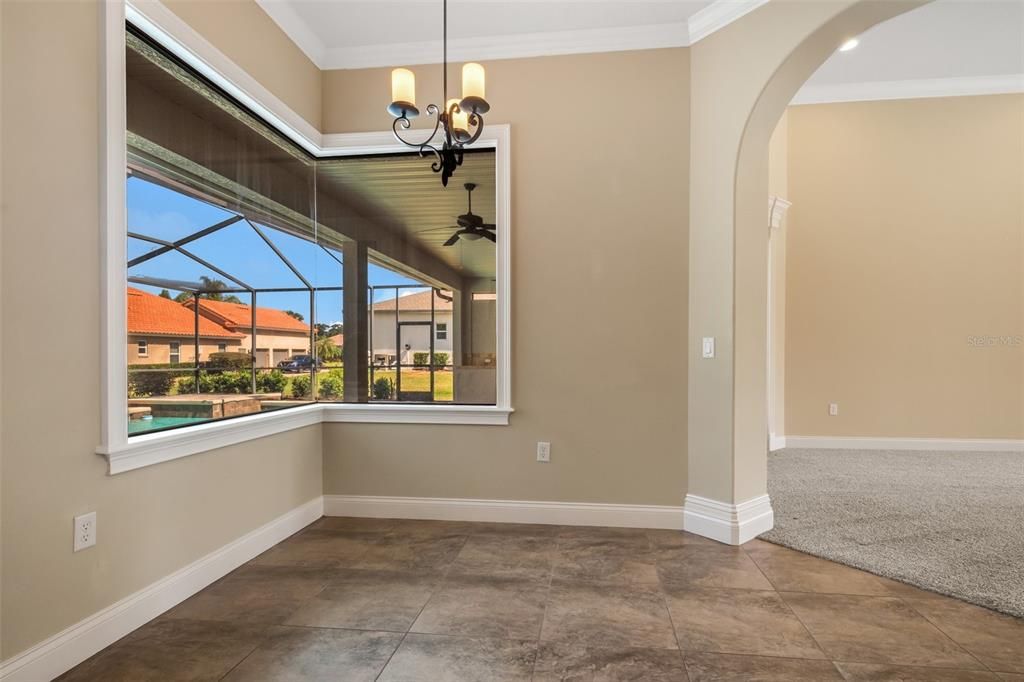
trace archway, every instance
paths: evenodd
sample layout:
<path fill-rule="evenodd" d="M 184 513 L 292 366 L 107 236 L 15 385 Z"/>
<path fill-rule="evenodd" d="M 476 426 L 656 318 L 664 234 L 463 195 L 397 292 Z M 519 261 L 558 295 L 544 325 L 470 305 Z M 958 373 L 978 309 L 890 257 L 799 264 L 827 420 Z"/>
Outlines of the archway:
<path fill-rule="evenodd" d="M 844 39 L 923 4 L 927 0 L 850 0 L 825 3 L 771 2 L 695 45 L 691 50 L 689 330 L 690 344 L 688 390 L 688 490 L 684 510 L 685 529 L 731 544 L 740 544 L 773 527 L 773 514 L 767 494 L 767 238 L 764 199 L 768 191 L 768 145 L 772 131 L 793 95 Z M 715 338 L 716 357 L 702 358 L 703 338 Z"/>

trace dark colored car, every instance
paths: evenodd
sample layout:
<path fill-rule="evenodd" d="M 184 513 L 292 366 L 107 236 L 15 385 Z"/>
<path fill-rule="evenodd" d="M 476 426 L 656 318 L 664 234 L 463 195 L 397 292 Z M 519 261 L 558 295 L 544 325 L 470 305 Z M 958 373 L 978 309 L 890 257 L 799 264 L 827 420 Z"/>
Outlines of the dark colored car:
<path fill-rule="evenodd" d="M 278 363 L 276 367 L 286 372 L 296 372 L 311 371 L 314 360 L 312 356 L 308 355 L 294 355 Z M 317 358 L 317 369 L 322 365 L 322 361 Z"/>

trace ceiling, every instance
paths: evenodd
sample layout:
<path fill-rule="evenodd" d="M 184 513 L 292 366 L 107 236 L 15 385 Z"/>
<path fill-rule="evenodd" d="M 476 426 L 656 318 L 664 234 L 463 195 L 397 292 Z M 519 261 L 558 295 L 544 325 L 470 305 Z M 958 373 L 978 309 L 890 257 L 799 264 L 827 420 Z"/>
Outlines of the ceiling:
<path fill-rule="evenodd" d="M 448 40 L 450 61 L 478 60 L 689 45 L 762 4 L 767 0 L 594 0 L 552 1 L 450 0 L 448 7 Z M 257 0 L 263 9 L 321 69 L 356 68 L 433 63 L 440 62 L 442 30 L 441 0 Z"/>
<path fill-rule="evenodd" d="M 450 0 L 449 5 L 449 61 L 479 60 L 690 45 L 760 6 L 767 0 L 598 0 L 550 1 Z M 937 79 L 988 79 L 975 85 L 984 91 L 1021 91 L 1024 87 L 1024 3 L 1019 0 L 938 0 L 865 31 L 856 50 L 835 54 L 815 73 L 795 101 L 832 101 L 846 98 L 837 90 L 864 83 L 926 81 Z M 257 0 L 263 8 L 321 69 L 356 68 L 436 63 L 441 53 L 441 0 Z M 945 94 L 973 94 L 969 90 Z"/>
<path fill-rule="evenodd" d="M 865 83 L 978 78 L 1024 74 L 1024 3 L 1017 0 L 938 0 L 873 27 L 858 37 L 859 45 L 853 50 L 833 54 L 808 81 L 802 93 L 804 97 L 839 87 Z"/>

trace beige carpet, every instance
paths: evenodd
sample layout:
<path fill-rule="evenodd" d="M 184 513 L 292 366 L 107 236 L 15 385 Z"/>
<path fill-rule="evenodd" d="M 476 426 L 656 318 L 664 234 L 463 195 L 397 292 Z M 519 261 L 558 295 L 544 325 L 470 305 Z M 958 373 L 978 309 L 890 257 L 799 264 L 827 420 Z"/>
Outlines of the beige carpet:
<path fill-rule="evenodd" d="M 775 514 L 775 528 L 762 539 L 1024 618 L 1024 453 L 901 451 L 815 450 L 788 449 L 768 455 L 768 486 Z"/>

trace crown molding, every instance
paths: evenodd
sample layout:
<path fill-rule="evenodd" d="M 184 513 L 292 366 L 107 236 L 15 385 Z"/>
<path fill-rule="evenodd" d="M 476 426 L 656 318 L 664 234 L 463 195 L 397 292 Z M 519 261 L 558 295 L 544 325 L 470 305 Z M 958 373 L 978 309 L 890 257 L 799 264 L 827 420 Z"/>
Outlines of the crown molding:
<path fill-rule="evenodd" d="M 1024 92 L 1024 73 L 1004 75 L 868 82 L 820 85 L 804 85 L 790 103 L 795 105 L 888 100 L 1005 94 Z"/>
<path fill-rule="evenodd" d="M 693 44 L 730 24 L 769 1 L 767 0 L 717 0 L 688 18 L 689 44 Z"/>
<path fill-rule="evenodd" d="M 448 62 L 521 58 L 574 54 L 680 47 L 689 45 L 689 31 L 686 23 L 667 24 L 493 36 L 448 40 Z M 404 65 L 436 64 L 442 51 L 441 40 L 326 49 L 321 69 L 355 69 Z"/>
<path fill-rule="evenodd" d="M 688 21 L 665 24 L 515 34 L 448 40 L 449 61 L 489 60 L 680 47 L 686 47 L 704 38 L 762 5 L 769 0 L 715 0 L 712 4 L 689 17 Z M 278 0 L 255 0 L 263 10 L 320 70 L 373 68 L 399 65 L 437 64 L 442 48 L 441 40 L 332 48 L 325 45 L 289 3 Z"/>

